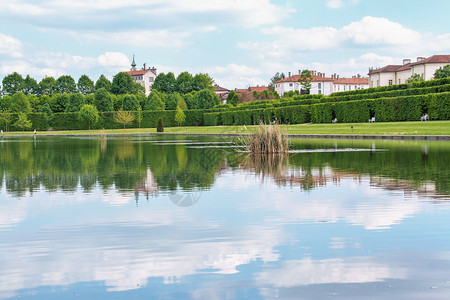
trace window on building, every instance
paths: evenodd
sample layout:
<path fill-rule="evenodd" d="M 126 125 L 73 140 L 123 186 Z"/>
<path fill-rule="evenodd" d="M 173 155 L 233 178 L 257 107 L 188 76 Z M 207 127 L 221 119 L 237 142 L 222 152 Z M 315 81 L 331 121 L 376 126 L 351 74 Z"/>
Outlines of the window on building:
<path fill-rule="evenodd" d="M 359 87 L 355 85 L 354 89 L 355 88 L 356 91 L 358 88 Z"/>
<path fill-rule="evenodd" d="M 322 83 L 318 83 L 318 89 L 321 89 L 322 87 Z"/>
<path fill-rule="evenodd" d="M 289 86 L 292 87 L 293 85 L 293 83 L 289 83 Z"/>
<path fill-rule="evenodd" d="M 351 89 L 351 86 L 349 84 L 348 88 L 350 92 Z"/>
<path fill-rule="evenodd" d="M 388 83 L 388 85 L 393 85 L 393 80 L 389 80 Z"/>
<path fill-rule="evenodd" d="M 398 84 L 401 84 L 401 79 L 399 79 L 398 82 Z"/>
<path fill-rule="evenodd" d="M 322 91 L 320 90 L 318 90 L 318 94 L 322 94 Z"/>
<path fill-rule="evenodd" d="M 379 85 L 379 80 L 377 80 L 377 88 Z"/>
<path fill-rule="evenodd" d="M 149 82 L 154 82 L 154 78 L 153 77 L 149 77 Z"/>
<path fill-rule="evenodd" d="M 343 88 L 344 86 L 344 91 L 346 91 L 346 86 L 344 84 Z"/>

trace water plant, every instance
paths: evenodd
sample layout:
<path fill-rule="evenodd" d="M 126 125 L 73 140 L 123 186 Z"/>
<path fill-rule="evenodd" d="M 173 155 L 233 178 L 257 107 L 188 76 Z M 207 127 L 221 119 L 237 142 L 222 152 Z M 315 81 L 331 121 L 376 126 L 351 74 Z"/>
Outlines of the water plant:
<path fill-rule="evenodd" d="M 255 132 L 246 139 L 244 139 L 244 143 L 248 151 L 252 154 L 275 154 L 288 153 L 289 149 L 289 145 L 288 136 L 286 130 L 283 134 L 279 124 L 266 124 L 260 123 Z"/>

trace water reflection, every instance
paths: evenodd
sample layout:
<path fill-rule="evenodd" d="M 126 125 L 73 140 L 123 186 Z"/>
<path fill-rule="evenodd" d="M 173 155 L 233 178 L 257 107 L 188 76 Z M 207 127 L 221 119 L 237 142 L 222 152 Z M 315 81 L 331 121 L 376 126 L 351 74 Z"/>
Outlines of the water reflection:
<path fill-rule="evenodd" d="M 242 299 L 272 298 L 295 299 L 301 294 L 306 299 L 334 297 L 338 299 L 393 298 L 444 299 L 450 291 L 450 282 L 449 171 L 449 145 L 444 143 L 400 143 L 353 141 L 294 141 L 294 149 L 359 148 L 384 149 L 388 151 L 334 152 L 304 152 L 265 160 L 236 153 L 230 148 L 207 147 L 211 139 L 134 137 L 130 138 L 39 138 L 35 140 L 7 138 L 0 145 L 0 264 L 0 297 L 65 298 L 76 295 L 86 298 L 94 294 L 99 298 Z M 220 144 L 231 140 L 212 139 Z M 198 146 L 203 148 L 189 148 L 191 142 Z"/>

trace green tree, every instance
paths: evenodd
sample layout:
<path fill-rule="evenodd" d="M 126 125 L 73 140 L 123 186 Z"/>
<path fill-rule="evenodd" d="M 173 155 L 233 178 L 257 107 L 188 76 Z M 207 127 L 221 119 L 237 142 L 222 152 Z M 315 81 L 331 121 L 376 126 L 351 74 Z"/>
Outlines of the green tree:
<path fill-rule="evenodd" d="M 227 104 L 230 104 L 234 106 L 237 106 L 239 98 L 238 100 L 238 94 L 233 90 L 231 90 L 228 95 L 227 98 Z"/>
<path fill-rule="evenodd" d="M 88 125 L 88 128 L 90 131 L 91 125 L 95 125 L 98 121 L 99 119 L 99 115 L 97 110 L 94 106 L 89 104 L 85 104 L 80 110 L 78 116 L 79 121 Z"/>
<path fill-rule="evenodd" d="M 201 90 L 210 88 L 213 89 L 214 80 L 208 74 L 198 73 L 200 74 L 196 74 L 193 79 L 193 90 L 196 91 L 201 91 Z"/>
<path fill-rule="evenodd" d="M 178 103 L 181 98 L 182 100 L 182 98 L 179 93 L 173 93 L 168 95 L 166 100 L 165 105 L 166 110 L 176 110 L 177 106 Z"/>
<path fill-rule="evenodd" d="M 176 80 L 176 91 L 180 93 L 181 94 L 185 94 L 190 93 L 193 89 L 193 76 L 188 72 L 183 72 L 179 74 Z"/>
<path fill-rule="evenodd" d="M 18 120 L 14 123 L 14 126 L 19 128 L 23 130 L 31 128 L 32 124 L 27 118 L 27 116 L 26 114 L 21 112 L 18 116 Z"/>
<path fill-rule="evenodd" d="M 77 87 L 78 91 L 79 92 L 84 95 L 90 94 L 94 93 L 94 82 L 86 75 L 81 75 L 77 83 Z"/>
<path fill-rule="evenodd" d="M 125 130 L 126 125 L 127 125 L 134 121 L 135 117 L 135 115 L 129 111 L 126 111 L 121 109 L 117 111 L 116 111 L 114 115 L 114 121 L 125 126 L 123 127 Z"/>
<path fill-rule="evenodd" d="M 277 72 L 271 79 L 270 82 L 268 86 L 270 91 L 275 91 L 275 82 L 276 82 L 285 78 L 285 75 L 282 73 Z"/>
<path fill-rule="evenodd" d="M 24 88 L 23 90 L 25 94 L 29 94 L 38 95 L 39 91 L 39 86 L 36 80 L 28 75 L 27 75 L 25 79 L 24 80 Z"/>
<path fill-rule="evenodd" d="M 122 109 L 126 111 L 136 111 L 140 106 L 135 96 L 130 94 L 127 94 L 124 98 L 123 96 L 122 105 Z"/>
<path fill-rule="evenodd" d="M 40 106 L 40 100 L 36 95 L 32 94 L 28 94 L 27 97 L 31 107 L 31 112 L 37 112 L 39 110 Z"/>
<path fill-rule="evenodd" d="M 407 83 L 420 82 L 424 81 L 424 80 L 423 76 L 416 73 L 414 74 L 405 81 Z"/>
<path fill-rule="evenodd" d="M 136 94 L 145 94 L 145 87 L 141 84 L 137 82 L 134 82 L 133 85 L 133 93 Z"/>
<path fill-rule="evenodd" d="M 0 118 L 5 124 L 5 131 L 8 131 L 8 125 L 11 121 L 12 119 L 12 115 L 9 109 L 5 109 L 0 112 Z"/>
<path fill-rule="evenodd" d="M 183 97 L 180 96 L 180 97 L 177 102 L 177 107 L 181 108 L 184 111 L 188 110 L 187 104 L 186 103 Z"/>
<path fill-rule="evenodd" d="M 46 103 L 42 105 L 38 111 L 38 112 L 43 113 L 45 113 L 46 117 L 46 118 L 48 121 L 51 117 L 53 113 L 50 107 L 49 103 Z"/>
<path fill-rule="evenodd" d="M 12 112 L 21 112 L 26 114 L 31 112 L 31 106 L 28 98 L 25 94 L 21 92 L 17 92 L 11 97 L 11 101 L 10 106 Z"/>
<path fill-rule="evenodd" d="M 15 94 L 15 93 L 24 91 L 24 80 L 21 75 L 16 72 L 12 74 L 8 75 L 2 79 L 3 92 L 4 94 L 11 95 Z"/>
<path fill-rule="evenodd" d="M 97 109 L 97 110 L 101 112 L 105 112 L 114 111 L 113 104 L 113 102 L 110 95 L 106 89 L 105 88 L 101 88 L 95 92 L 94 105 Z"/>
<path fill-rule="evenodd" d="M 194 97 L 195 97 L 198 104 L 198 108 L 201 109 L 208 109 L 213 107 L 216 105 L 220 104 L 220 100 L 216 93 L 213 90 L 209 89 L 204 89 L 196 93 Z"/>
<path fill-rule="evenodd" d="M 164 127 L 163 120 L 160 116 L 160 118 L 158 118 L 157 128 L 157 132 L 164 132 Z"/>
<path fill-rule="evenodd" d="M 158 93 L 154 88 L 148 97 L 148 101 L 147 101 L 144 106 L 144 110 L 153 110 L 151 111 L 164 110 L 165 108 L 165 104 Z"/>
<path fill-rule="evenodd" d="M 68 93 L 75 93 L 76 91 L 76 84 L 74 79 L 69 75 L 63 75 L 58 78 L 56 82 L 57 82 L 57 92 L 61 94 Z"/>
<path fill-rule="evenodd" d="M 39 95 L 46 95 L 51 96 L 56 92 L 57 88 L 57 84 L 56 80 L 52 77 L 44 77 L 39 83 Z"/>
<path fill-rule="evenodd" d="M 54 113 L 60 113 L 65 112 L 67 107 L 69 106 L 70 98 L 69 94 L 61 94 L 57 93 L 52 96 L 50 101 L 49 103 L 50 107 Z"/>
<path fill-rule="evenodd" d="M 152 86 L 152 89 L 155 89 L 163 93 L 171 93 L 175 92 L 176 88 L 176 80 L 174 75 L 171 71 L 166 75 L 163 73 L 158 74 Z"/>
<path fill-rule="evenodd" d="M 109 93 L 111 90 L 111 82 L 103 75 L 102 74 L 96 82 L 95 85 L 95 91 L 96 91 L 102 88 L 106 89 Z"/>
<path fill-rule="evenodd" d="M 445 65 L 447 66 L 441 67 L 434 73 L 434 77 L 435 79 L 439 79 L 443 78 L 450 77 L 450 65 Z"/>
<path fill-rule="evenodd" d="M 65 112 L 78 112 L 85 103 L 83 95 L 79 94 L 81 93 L 77 93 L 75 94 L 71 94 L 69 98 L 69 102 L 67 106 L 66 107 Z"/>
<path fill-rule="evenodd" d="M 305 69 L 306 70 L 302 70 L 300 74 L 300 79 L 299 77 L 298 82 L 302 85 L 304 90 L 305 90 L 305 94 L 310 94 L 312 76 L 311 72 L 309 70 Z"/>
<path fill-rule="evenodd" d="M 130 74 L 124 72 L 120 72 L 114 76 L 111 87 L 111 92 L 116 95 L 123 94 L 135 93 L 135 89 L 133 80 Z"/>
<path fill-rule="evenodd" d="M 176 109 L 177 111 L 175 115 L 175 121 L 178 126 L 181 126 L 185 121 L 186 117 L 183 111 L 178 105 Z"/>

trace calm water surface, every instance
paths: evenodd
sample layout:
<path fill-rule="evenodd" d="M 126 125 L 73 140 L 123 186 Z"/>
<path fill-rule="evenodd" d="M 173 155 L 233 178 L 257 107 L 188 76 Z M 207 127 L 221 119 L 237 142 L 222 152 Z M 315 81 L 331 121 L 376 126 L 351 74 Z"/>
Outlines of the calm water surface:
<path fill-rule="evenodd" d="M 292 149 L 299 150 L 288 157 L 262 160 L 236 152 L 232 139 L 154 136 L 108 137 L 106 141 L 96 137 L 39 137 L 35 138 L 2 138 L 0 142 L 0 298 L 43 299 L 410 299 L 450 299 L 450 142 L 398 142 L 374 141 L 292 140 Z"/>

